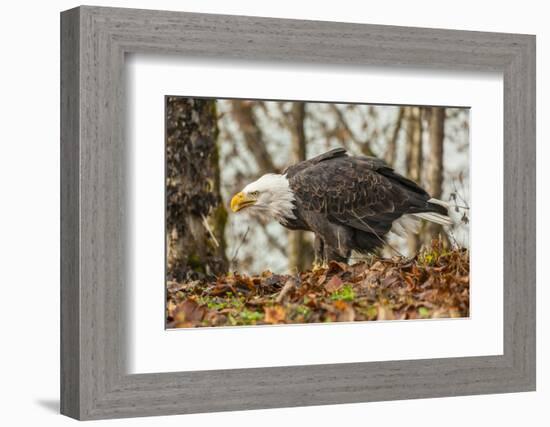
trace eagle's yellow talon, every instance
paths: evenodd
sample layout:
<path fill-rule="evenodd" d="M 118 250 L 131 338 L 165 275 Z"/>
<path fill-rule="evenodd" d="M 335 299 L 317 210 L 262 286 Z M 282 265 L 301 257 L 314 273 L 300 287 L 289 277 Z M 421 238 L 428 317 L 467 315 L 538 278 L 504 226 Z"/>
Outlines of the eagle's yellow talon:
<path fill-rule="evenodd" d="M 329 267 L 328 266 L 326 262 L 321 262 L 315 261 L 312 265 L 312 272 L 316 272 L 318 271 L 325 270 Z"/>

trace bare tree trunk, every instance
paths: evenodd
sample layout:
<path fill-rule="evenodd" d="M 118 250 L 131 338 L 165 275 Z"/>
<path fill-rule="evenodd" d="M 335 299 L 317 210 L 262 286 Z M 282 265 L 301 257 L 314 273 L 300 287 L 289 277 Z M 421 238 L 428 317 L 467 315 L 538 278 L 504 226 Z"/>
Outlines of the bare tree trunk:
<path fill-rule="evenodd" d="M 226 272 L 228 264 L 225 252 L 224 232 L 227 216 L 220 194 L 220 177 L 217 141 L 218 128 L 215 101 L 210 100 L 175 97 L 168 97 L 166 108 L 167 113 L 166 124 L 166 212 L 167 280 L 190 280 L 210 275 L 216 275 Z"/>
<path fill-rule="evenodd" d="M 408 126 L 407 133 L 408 139 L 407 144 L 406 155 L 407 173 L 409 178 L 420 184 L 421 182 L 422 160 L 422 125 L 420 111 L 420 107 L 406 107 L 408 114 Z"/>
<path fill-rule="evenodd" d="M 243 134 L 245 143 L 248 149 L 254 157 L 261 172 L 277 172 L 277 169 L 273 163 L 271 156 L 267 150 L 264 135 L 257 124 L 253 109 L 255 103 L 252 101 L 232 100 L 231 107 L 232 116 L 239 125 L 240 130 Z"/>
<path fill-rule="evenodd" d="M 305 103 L 301 102 L 294 102 L 292 105 L 291 115 L 292 113 L 292 130 L 291 163 L 295 163 L 306 160 L 306 142 L 304 126 L 305 114 Z"/>
<path fill-rule="evenodd" d="M 441 199 L 442 195 L 444 166 L 443 164 L 444 142 L 445 108 L 439 107 L 432 107 L 428 109 L 429 131 L 429 152 L 426 179 L 427 183 L 427 190 L 433 198 Z M 448 237 L 445 231 L 441 225 L 430 223 L 427 227 L 426 239 L 439 238 L 443 241 L 444 245 L 448 245 Z M 424 242 L 429 244 L 429 241 Z"/>
<path fill-rule="evenodd" d="M 306 140 L 304 128 L 305 110 L 305 103 L 301 102 L 295 102 L 292 104 L 291 117 L 291 133 L 292 137 L 291 146 L 291 163 L 295 163 L 306 160 Z M 296 231 L 290 230 L 288 237 L 288 259 L 289 269 L 297 269 L 297 271 L 303 271 L 311 261 L 311 244 L 307 242 L 305 232 L 301 231 Z"/>
<path fill-rule="evenodd" d="M 439 198 L 442 196 L 443 172 L 443 150 L 445 114 L 445 109 L 440 107 L 431 107 L 429 113 L 429 142 L 430 148 L 427 169 L 427 184 L 428 190 L 432 197 Z"/>
<path fill-rule="evenodd" d="M 399 107 L 397 116 L 395 126 L 392 133 L 392 136 L 388 142 L 388 143 L 385 155 L 385 160 L 388 165 L 393 166 L 395 162 L 396 152 L 397 146 L 397 142 L 402 126 L 403 119 L 405 110 L 405 107 Z"/>
<path fill-rule="evenodd" d="M 421 185 L 421 175 L 423 159 L 422 152 L 422 127 L 420 107 L 405 107 L 406 111 L 404 113 L 407 119 L 407 137 L 406 156 L 407 174 L 409 178 Z M 408 240 L 409 253 L 413 254 L 417 252 L 420 246 L 420 240 L 418 235 L 409 233 Z"/>

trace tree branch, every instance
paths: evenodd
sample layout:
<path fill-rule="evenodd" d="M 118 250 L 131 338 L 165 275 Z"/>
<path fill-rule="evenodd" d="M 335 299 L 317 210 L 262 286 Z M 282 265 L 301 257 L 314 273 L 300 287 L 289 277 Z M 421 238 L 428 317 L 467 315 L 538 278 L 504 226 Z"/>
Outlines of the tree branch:
<path fill-rule="evenodd" d="M 341 110 L 333 104 L 329 104 L 331 109 L 334 113 L 339 121 L 340 125 L 343 129 L 349 136 L 352 141 L 357 145 L 362 154 L 369 156 L 374 156 L 368 141 L 362 141 L 353 133 L 346 120 Z"/>
<path fill-rule="evenodd" d="M 231 103 L 231 111 L 232 115 L 239 126 L 244 138 L 245 143 L 248 149 L 254 157 L 261 172 L 278 172 L 278 168 L 273 163 L 271 156 L 267 150 L 264 135 L 257 124 L 253 109 L 255 103 L 251 101 L 233 100 Z"/>
<path fill-rule="evenodd" d="M 385 160 L 388 165 L 393 166 L 395 161 L 397 144 L 397 140 L 401 129 L 404 115 L 404 107 L 399 107 L 398 114 L 393 132 L 391 137 L 388 143 L 385 155 Z"/>

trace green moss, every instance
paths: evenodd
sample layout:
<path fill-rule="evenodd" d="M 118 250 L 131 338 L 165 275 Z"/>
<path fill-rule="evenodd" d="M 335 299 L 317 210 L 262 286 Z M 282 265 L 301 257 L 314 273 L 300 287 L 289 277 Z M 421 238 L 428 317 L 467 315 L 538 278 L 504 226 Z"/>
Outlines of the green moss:
<path fill-rule="evenodd" d="M 430 310 L 427 308 L 422 306 L 418 308 L 418 312 L 421 318 L 429 318 L 430 316 Z"/>
<path fill-rule="evenodd" d="M 204 263 L 199 255 L 195 253 L 192 253 L 188 255 L 187 260 L 187 264 L 189 267 L 195 271 L 205 273 L 205 268 Z"/>
<path fill-rule="evenodd" d="M 422 253 L 419 255 L 419 259 L 420 263 L 424 265 L 431 266 L 435 264 L 437 258 L 435 253 L 431 253 L 427 252 L 426 253 Z"/>
<path fill-rule="evenodd" d="M 235 295 L 228 291 L 224 297 L 215 296 L 217 297 L 207 296 L 199 296 L 196 301 L 201 305 L 203 305 L 212 310 L 222 310 L 227 308 L 240 310 L 244 307 L 245 301 L 245 297 L 241 295 Z"/>
<path fill-rule="evenodd" d="M 422 250 L 418 257 L 418 263 L 424 266 L 433 266 L 437 265 L 440 261 L 440 259 L 448 256 L 453 253 L 444 247 L 443 242 L 439 241 L 433 241 L 431 246 Z"/>
<path fill-rule="evenodd" d="M 301 305 L 296 308 L 296 313 L 303 316 L 303 317 L 307 317 L 310 314 L 311 310 L 310 308 L 304 305 Z"/>
<path fill-rule="evenodd" d="M 378 310 L 376 306 L 372 305 L 371 305 L 367 308 L 366 313 L 368 318 L 371 319 L 376 319 L 378 315 Z"/>
<path fill-rule="evenodd" d="M 348 301 L 353 301 L 355 298 L 355 293 L 351 285 L 350 284 L 346 284 L 345 286 L 331 294 L 331 299 L 337 301 L 335 300 Z"/>
<path fill-rule="evenodd" d="M 245 309 L 238 314 L 240 318 L 244 324 L 256 324 L 256 322 L 263 319 L 264 317 L 263 313 L 249 310 Z"/>
<path fill-rule="evenodd" d="M 224 208 L 223 204 L 220 203 L 214 210 L 211 216 L 212 220 L 212 226 L 213 230 L 216 235 L 223 235 L 224 230 L 227 222 L 228 216 L 227 210 Z"/>
<path fill-rule="evenodd" d="M 212 310 L 221 310 L 227 307 L 227 303 L 223 301 L 218 302 L 216 301 L 210 301 L 206 303 L 207 307 Z"/>
<path fill-rule="evenodd" d="M 228 322 L 231 326 L 235 326 L 239 323 L 232 314 L 229 314 L 228 317 Z"/>

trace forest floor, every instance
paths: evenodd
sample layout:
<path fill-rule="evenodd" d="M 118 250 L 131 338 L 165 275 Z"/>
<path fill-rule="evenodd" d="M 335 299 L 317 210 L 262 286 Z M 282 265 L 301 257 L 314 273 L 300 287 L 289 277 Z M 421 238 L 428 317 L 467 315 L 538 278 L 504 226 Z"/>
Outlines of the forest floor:
<path fill-rule="evenodd" d="M 241 275 L 237 273 L 230 273 L 211 281 L 195 281 L 187 283 L 167 282 L 167 328 L 310 323 L 469 317 L 469 252 L 464 249 L 443 250 L 436 242 L 431 249 L 422 251 L 412 259 L 399 258 L 387 259 L 372 257 L 369 261 L 349 265 L 332 261 L 327 267 L 295 274 L 275 274 L 268 271 L 256 276 Z"/>

